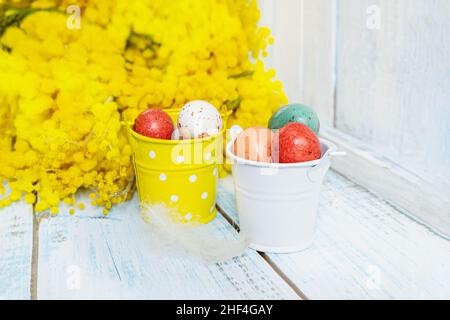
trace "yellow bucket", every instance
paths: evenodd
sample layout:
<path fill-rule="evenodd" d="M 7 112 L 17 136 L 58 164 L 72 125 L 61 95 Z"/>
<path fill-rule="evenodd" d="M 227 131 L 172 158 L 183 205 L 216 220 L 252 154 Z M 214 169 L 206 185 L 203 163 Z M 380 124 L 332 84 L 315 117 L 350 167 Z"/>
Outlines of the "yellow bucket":
<path fill-rule="evenodd" d="M 219 172 L 218 164 L 223 163 L 223 138 L 229 113 L 223 112 L 222 117 L 224 125 L 223 131 L 217 135 L 200 139 L 184 140 L 164 140 L 148 138 L 135 132 L 132 125 L 127 126 L 134 155 L 133 157 L 138 193 L 141 202 L 149 204 L 163 204 L 169 207 L 176 208 L 179 215 L 177 220 L 188 223 L 204 224 L 213 220 L 216 215 L 216 208 L 215 204 L 217 183 Z M 176 123 L 179 109 L 166 109 L 166 111 Z"/>

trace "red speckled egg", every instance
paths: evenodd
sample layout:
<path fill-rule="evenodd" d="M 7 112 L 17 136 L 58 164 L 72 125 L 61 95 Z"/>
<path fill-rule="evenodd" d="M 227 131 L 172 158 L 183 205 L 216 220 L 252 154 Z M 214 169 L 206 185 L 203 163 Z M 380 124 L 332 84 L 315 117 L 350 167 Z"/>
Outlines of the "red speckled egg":
<path fill-rule="evenodd" d="M 273 137 L 272 130 L 259 127 L 251 127 L 242 132 L 237 138 L 234 143 L 233 152 L 238 157 L 253 161 L 264 162 L 271 162 L 271 145 Z"/>
<path fill-rule="evenodd" d="M 170 140 L 174 129 L 174 125 L 172 120 L 169 115 L 165 112 L 159 109 L 150 109 L 143 112 L 136 118 L 134 126 L 134 130 L 138 133 L 147 137 L 152 138 L 159 139 Z"/>
<path fill-rule="evenodd" d="M 298 123 L 290 123 L 279 130 L 279 163 L 295 163 L 313 161 L 321 158 L 321 154 L 320 141 L 316 135 L 308 126 Z"/>

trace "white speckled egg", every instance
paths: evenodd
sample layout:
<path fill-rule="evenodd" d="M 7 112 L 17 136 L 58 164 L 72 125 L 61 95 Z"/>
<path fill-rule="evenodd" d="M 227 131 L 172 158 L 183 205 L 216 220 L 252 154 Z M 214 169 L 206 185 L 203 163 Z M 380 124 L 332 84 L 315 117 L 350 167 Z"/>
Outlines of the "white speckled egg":
<path fill-rule="evenodd" d="M 171 140 L 180 140 L 180 133 L 178 129 L 176 127 L 172 133 Z"/>
<path fill-rule="evenodd" d="M 206 101 L 196 100 L 188 103 L 182 108 L 178 116 L 177 127 L 180 139 L 195 139 L 218 134 L 222 130 L 223 124 L 220 114 L 215 107 Z"/>
<path fill-rule="evenodd" d="M 182 140 L 191 139 L 191 135 L 188 129 L 184 128 L 180 129 L 176 128 L 173 132 L 171 138 L 171 140 Z"/>

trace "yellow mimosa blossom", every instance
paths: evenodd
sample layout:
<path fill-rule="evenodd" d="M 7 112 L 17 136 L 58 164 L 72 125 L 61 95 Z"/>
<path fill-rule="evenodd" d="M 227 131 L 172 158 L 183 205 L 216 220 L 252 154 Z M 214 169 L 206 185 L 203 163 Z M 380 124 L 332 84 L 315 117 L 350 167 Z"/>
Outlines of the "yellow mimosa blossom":
<path fill-rule="evenodd" d="M 150 107 L 167 108 L 180 107 L 190 100 L 198 99 L 207 100 L 217 107 L 227 107 L 233 110 L 230 123 L 247 127 L 253 125 L 266 125 L 271 114 L 287 101 L 280 82 L 275 80 L 275 71 L 265 69 L 260 57 L 267 55 L 266 46 L 273 42 L 268 29 L 257 26 L 260 15 L 256 0 L 138 0 L 30 1 L 0 1 L 0 127 L 0 178 L 7 181 L 8 186 L 0 197 L 0 207 L 23 198 L 39 212 L 47 210 L 57 215 L 59 202 L 76 205 L 75 194 L 79 189 L 89 189 L 92 203 L 104 207 L 104 214 L 114 205 L 130 198 L 134 189 L 132 153 L 124 127 L 125 123 L 133 121 L 139 112 Z M 81 8 L 80 28 L 68 28 L 66 8 L 74 4 Z M 84 209 L 84 204 L 78 203 L 77 208 Z"/>

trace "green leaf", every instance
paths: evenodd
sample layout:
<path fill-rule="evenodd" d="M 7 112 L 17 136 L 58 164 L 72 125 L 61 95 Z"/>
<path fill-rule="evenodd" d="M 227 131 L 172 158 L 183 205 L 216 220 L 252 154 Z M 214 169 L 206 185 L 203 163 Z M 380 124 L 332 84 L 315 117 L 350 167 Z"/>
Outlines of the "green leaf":
<path fill-rule="evenodd" d="M 241 96 L 240 95 L 237 99 L 233 100 L 228 100 L 224 103 L 227 108 L 227 110 L 231 110 L 234 111 L 239 108 L 242 101 L 243 100 Z"/>
<path fill-rule="evenodd" d="M 29 15 L 36 12 L 41 11 L 58 11 L 58 8 L 47 8 L 43 9 L 41 8 L 18 8 L 5 6 L 0 11 L 0 36 L 2 36 L 7 29 L 12 26 L 19 26 L 23 19 Z"/>
<path fill-rule="evenodd" d="M 248 71 L 243 71 L 243 72 L 238 74 L 229 76 L 228 78 L 231 79 L 235 79 L 247 77 L 251 77 L 255 72 L 251 70 L 246 70 Z"/>
<path fill-rule="evenodd" d="M 161 44 L 155 41 L 153 36 L 151 35 L 138 33 L 134 31 L 131 31 L 127 39 L 126 47 L 129 48 L 138 46 L 138 41 L 141 40 L 145 41 L 145 48 L 143 49 L 149 49 L 154 51 L 155 47 L 159 47 L 162 45 Z"/>

